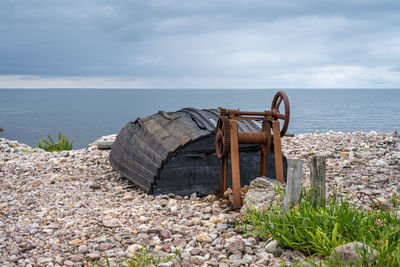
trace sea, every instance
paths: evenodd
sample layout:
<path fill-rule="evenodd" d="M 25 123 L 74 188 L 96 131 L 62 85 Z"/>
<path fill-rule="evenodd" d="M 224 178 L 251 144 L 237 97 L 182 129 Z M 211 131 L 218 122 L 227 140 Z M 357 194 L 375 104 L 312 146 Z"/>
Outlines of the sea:
<path fill-rule="evenodd" d="M 184 107 L 207 108 L 223 108 L 257 111 L 269 110 L 277 89 L 167 89 L 0 89 L 0 129 L 0 137 L 10 139 L 36 147 L 39 141 L 48 134 L 54 137 L 60 132 L 69 138 L 74 140 L 73 148 L 77 149 L 85 147 L 103 135 L 117 134 L 125 124 L 138 118 L 153 114 L 159 111 L 176 111 Z M 335 131 L 347 132 L 362 131 L 379 131 L 391 132 L 400 130 L 400 89 L 289 89 L 285 91 L 288 96 L 290 107 L 290 121 L 287 133 L 294 134 Z"/>

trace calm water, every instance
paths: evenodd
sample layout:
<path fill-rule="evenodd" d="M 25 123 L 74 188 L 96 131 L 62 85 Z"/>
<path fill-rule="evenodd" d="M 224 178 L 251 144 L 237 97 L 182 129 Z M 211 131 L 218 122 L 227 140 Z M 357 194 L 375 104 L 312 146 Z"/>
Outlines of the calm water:
<path fill-rule="evenodd" d="M 71 139 L 75 139 L 74 148 L 82 148 L 99 137 L 110 134 L 117 133 L 127 122 L 143 116 L 155 113 L 159 110 L 174 111 L 186 107 L 209 108 L 215 108 L 219 106 L 227 108 L 239 108 L 245 110 L 261 110 L 270 109 L 272 99 L 277 90 L 143 90 L 97 89 L 15 90 L 1 89 L 0 94 L 0 128 L 4 129 L 0 136 L 27 144 L 31 146 L 37 146 L 37 142 L 48 133 L 54 136 L 59 130 Z M 400 90 L 384 90 L 380 89 L 372 90 L 351 89 L 341 90 L 292 89 L 284 91 L 288 94 L 291 107 L 291 117 L 288 133 L 296 134 L 317 131 L 383 131 L 392 132 L 400 129 Z"/>

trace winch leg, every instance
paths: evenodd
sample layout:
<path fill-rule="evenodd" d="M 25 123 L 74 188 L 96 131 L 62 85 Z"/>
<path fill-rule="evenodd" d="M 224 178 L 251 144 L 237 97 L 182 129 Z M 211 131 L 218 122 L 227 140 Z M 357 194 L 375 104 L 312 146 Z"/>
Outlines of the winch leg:
<path fill-rule="evenodd" d="M 281 143 L 280 128 L 279 121 L 275 120 L 273 121 L 272 122 L 273 129 L 274 149 L 275 161 L 276 177 L 279 182 L 283 184 L 284 183 L 283 166 L 282 158 Z"/>
<path fill-rule="evenodd" d="M 228 171 L 228 155 L 226 155 L 226 156 L 222 158 L 221 168 L 220 179 L 220 191 L 222 197 L 223 195 L 227 189 Z"/>
<path fill-rule="evenodd" d="M 266 163 L 267 157 L 265 152 L 264 151 L 266 150 L 266 146 L 265 144 L 261 144 L 261 148 L 260 163 L 260 174 L 259 174 L 262 178 L 262 176 L 266 176 Z"/>
<path fill-rule="evenodd" d="M 241 208 L 240 182 L 239 156 L 238 142 L 238 138 L 237 121 L 235 120 L 230 120 L 230 136 L 231 160 L 232 177 L 233 199 L 233 207 L 236 209 Z"/>
<path fill-rule="evenodd" d="M 264 144 L 261 144 L 261 148 L 260 165 L 260 176 L 266 176 L 267 158 L 267 156 L 269 152 L 267 148 L 267 144 L 266 143 L 262 143 Z M 263 121 L 262 128 L 262 132 L 268 131 L 267 130 L 266 124 L 269 122 Z"/>

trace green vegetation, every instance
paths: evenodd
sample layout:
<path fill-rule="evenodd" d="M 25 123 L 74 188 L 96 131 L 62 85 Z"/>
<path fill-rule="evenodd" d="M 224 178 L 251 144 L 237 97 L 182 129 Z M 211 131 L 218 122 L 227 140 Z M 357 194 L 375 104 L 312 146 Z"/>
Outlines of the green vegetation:
<path fill-rule="evenodd" d="M 139 248 L 138 252 L 136 253 L 132 259 L 127 260 L 123 260 L 123 263 L 113 264 L 110 263 L 108 258 L 105 254 L 106 264 L 107 265 L 103 265 L 99 263 L 95 262 L 93 262 L 89 257 L 88 259 L 92 266 L 105 267 L 109 267 L 113 266 L 118 267 L 138 267 L 151 266 L 155 266 L 161 263 L 165 263 L 178 258 L 180 252 L 177 249 L 174 254 L 175 255 L 171 255 L 164 257 L 160 257 L 162 256 L 155 255 L 151 252 L 149 250 L 147 246 L 142 246 L 144 247 Z"/>
<path fill-rule="evenodd" d="M 16 149 L 14 150 L 18 152 L 29 153 L 35 153 L 35 151 L 27 149 Z"/>
<path fill-rule="evenodd" d="M 59 132 L 58 138 L 58 142 L 54 142 L 53 138 L 48 134 L 47 136 L 48 140 L 46 138 L 42 138 L 42 141 L 39 141 L 38 146 L 40 148 L 46 150 L 44 151 L 52 152 L 56 151 L 59 152 L 65 150 L 72 150 L 72 145 L 74 141 L 73 139 L 70 143 L 67 137 L 66 137 Z"/>
<path fill-rule="evenodd" d="M 398 197 L 394 195 L 391 208 L 379 207 L 368 210 L 362 210 L 354 206 L 346 199 L 338 199 L 334 194 L 326 205 L 314 206 L 309 191 L 303 190 L 300 203 L 291 208 L 290 212 L 285 212 L 280 205 L 274 205 L 268 209 L 264 208 L 260 210 L 248 209 L 238 221 L 238 225 L 246 234 L 271 237 L 279 242 L 282 247 L 302 250 L 306 255 L 323 257 L 325 266 L 343 266 L 334 263 L 330 256 L 334 248 L 340 245 L 354 241 L 362 242 L 378 251 L 379 255 L 375 262 L 367 264 L 370 266 L 400 266 L 400 219 L 397 213 Z M 361 260 L 357 266 L 362 266 L 367 255 L 361 255 Z M 280 189 L 280 194 L 284 194 L 284 190 Z"/>

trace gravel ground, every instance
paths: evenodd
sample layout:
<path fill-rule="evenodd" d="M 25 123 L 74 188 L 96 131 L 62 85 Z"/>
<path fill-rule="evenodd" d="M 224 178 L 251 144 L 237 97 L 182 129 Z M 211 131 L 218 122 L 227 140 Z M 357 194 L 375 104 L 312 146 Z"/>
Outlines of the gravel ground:
<path fill-rule="evenodd" d="M 113 170 L 108 161 L 109 151 L 96 149 L 99 140 L 113 140 L 114 136 L 105 136 L 84 149 L 50 153 L 8 140 L 0 138 L 0 262 L 5 266 L 79 266 L 87 264 L 87 257 L 104 263 L 104 253 L 113 262 L 131 257 L 141 245 L 146 245 L 154 252 L 164 255 L 180 249 L 181 262 L 171 261 L 162 266 L 271 266 L 279 263 L 283 258 L 289 261 L 299 260 L 304 256 L 298 251 L 284 250 L 277 253 L 271 249 L 271 240 L 240 235 L 234 224 L 239 214 L 232 210 L 228 199 L 218 200 L 212 195 L 201 198 L 195 196 L 185 197 L 170 195 L 148 195 L 122 178 Z M 363 206 L 369 205 L 371 200 L 387 203 L 392 194 L 400 191 L 400 154 L 399 135 L 395 133 L 358 132 L 352 133 L 331 132 L 323 133 L 304 134 L 282 140 L 283 150 L 287 158 L 303 158 L 303 184 L 308 184 L 310 156 L 321 152 L 327 154 L 327 188 L 330 193 L 336 188 L 345 197 L 364 196 L 357 203 Z"/>

